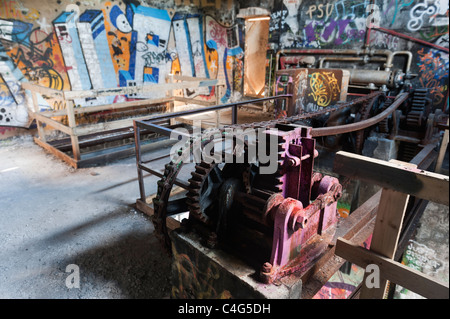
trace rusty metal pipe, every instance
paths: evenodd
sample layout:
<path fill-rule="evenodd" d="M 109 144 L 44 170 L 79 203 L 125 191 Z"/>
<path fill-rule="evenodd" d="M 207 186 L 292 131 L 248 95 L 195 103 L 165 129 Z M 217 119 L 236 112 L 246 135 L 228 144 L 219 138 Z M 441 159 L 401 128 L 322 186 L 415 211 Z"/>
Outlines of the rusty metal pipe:
<path fill-rule="evenodd" d="M 340 134 L 361 130 L 376 124 L 388 116 L 398 108 L 402 103 L 408 99 L 410 93 L 401 93 L 398 97 L 388 108 L 379 114 L 373 117 L 366 120 L 350 124 L 331 127 L 313 128 L 311 132 L 312 137 L 326 136 Z"/>
<path fill-rule="evenodd" d="M 392 80 L 392 71 L 372 70 L 347 69 L 350 73 L 350 84 L 365 84 L 372 83 L 376 85 L 386 85 L 391 86 L 393 85 Z"/>
<path fill-rule="evenodd" d="M 276 54 L 275 61 L 275 65 L 274 74 L 276 74 L 279 69 L 279 66 L 278 68 L 279 63 L 280 55 L 285 54 L 324 54 L 335 55 L 339 54 L 344 55 L 359 55 L 364 53 L 364 51 L 359 49 L 355 50 L 356 49 L 343 49 L 339 50 L 327 49 L 282 49 L 284 50 L 279 50 Z M 273 91 L 273 95 L 276 95 L 275 89 L 274 85 Z"/>
<path fill-rule="evenodd" d="M 394 51 L 393 55 L 392 59 L 393 58 L 397 55 L 407 55 L 408 57 L 407 59 L 405 73 L 408 73 L 411 67 L 413 56 L 412 52 L 408 51 Z"/>
<path fill-rule="evenodd" d="M 371 57 L 381 55 L 386 57 L 386 61 L 384 65 L 384 71 L 390 71 L 393 66 L 392 62 L 393 62 L 394 55 L 392 51 L 388 50 L 375 50 L 366 48 L 364 49 L 342 49 L 338 50 L 328 49 L 287 49 L 279 50 L 276 54 L 275 63 L 275 67 L 274 71 L 275 75 L 279 69 L 279 62 L 281 54 L 311 54 L 334 55 L 354 55 L 357 57 L 362 55 Z M 398 55 L 399 54 L 407 54 L 406 51 L 399 51 Z M 272 94 L 276 96 L 275 87 L 274 86 Z M 408 63 L 411 61 L 409 59 Z"/>
<path fill-rule="evenodd" d="M 355 62 L 359 61 L 376 62 L 385 62 L 386 64 L 387 59 L 385 58 L 378 58 L 372 57 L 367 59 L 364 57 L 325 57 L 320 59 L 319 60 L 319 68 L 322 68 L 323 66 L 323 62 L 326 61 L 340 61 Z"/>

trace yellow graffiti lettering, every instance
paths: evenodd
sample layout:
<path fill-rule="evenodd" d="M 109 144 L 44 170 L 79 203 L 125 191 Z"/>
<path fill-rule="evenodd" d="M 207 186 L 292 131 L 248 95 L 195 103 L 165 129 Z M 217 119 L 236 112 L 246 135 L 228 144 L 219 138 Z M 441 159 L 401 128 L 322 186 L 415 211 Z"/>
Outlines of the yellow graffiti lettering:
<path fill-rule="evenodd" d="M 319 107 L 325 107 L 329 105 L 333 98 L 336 98 L 340 90 L 337 80 L 333 72 L 324 72 L 322 73 L 316 72 L 310 75 L 310 85 L 312 92 L 308 95 L 311 95 Z"/>

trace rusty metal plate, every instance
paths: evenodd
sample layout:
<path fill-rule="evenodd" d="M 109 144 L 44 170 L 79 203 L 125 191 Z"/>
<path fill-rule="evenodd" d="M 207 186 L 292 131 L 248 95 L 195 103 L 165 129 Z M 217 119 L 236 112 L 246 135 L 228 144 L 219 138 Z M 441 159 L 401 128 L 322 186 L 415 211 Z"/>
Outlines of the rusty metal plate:
<path fill-rule="evenodd" d="M 348 70 L 334 69 L 315 69 L 302 68 L 298 69 L 279 70 L 276 75 L 276 95 L 285 94 L 293 94 L 292 102 L 290 105 L 278 103 L 276 109 L 276 117 L 290 116 L 307 112 L 311 112 L 320 110 L 334 104 L 339 101 L 345 101 L 347 97 L 349 74 Z"/>

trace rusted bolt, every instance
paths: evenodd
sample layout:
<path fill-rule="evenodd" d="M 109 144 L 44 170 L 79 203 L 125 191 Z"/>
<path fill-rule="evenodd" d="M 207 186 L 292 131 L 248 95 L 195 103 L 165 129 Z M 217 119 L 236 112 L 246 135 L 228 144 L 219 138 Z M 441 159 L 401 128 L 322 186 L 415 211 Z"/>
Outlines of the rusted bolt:
<path fill-rule="evenodd" d="M 287 162 L 288 166 L 292 167 L 296 167 L 296 166 L 300 165 L 301 160 L 299 158 L 295 157 L 289 157 Z"/>
<path fill-rule="evenodd" d="M 265 262 L 262 267 L 262 272 L 265 273 L 270 273 L 272 270 L 272 266 L 269 262 Z"/>

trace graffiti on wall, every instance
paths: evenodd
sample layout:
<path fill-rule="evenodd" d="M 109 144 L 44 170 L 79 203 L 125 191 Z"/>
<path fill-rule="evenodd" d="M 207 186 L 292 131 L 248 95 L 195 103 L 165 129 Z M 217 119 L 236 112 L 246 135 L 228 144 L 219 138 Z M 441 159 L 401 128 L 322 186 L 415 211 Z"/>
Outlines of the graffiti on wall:
<path fill-rule="evenodd" d="M 201 263 L 199 260 L 198 252 L 196 251 L 197 256 L 192 259 L 185 251 L 177 251 L 176 245 L 172 243 L 173 261 L 172 267 L 173 277 L 173 284 L 171 294 L 172 298 L 193 299 L 230 299 L 232 296 L 229 290 L 224 288 L 220 289 L 219 287 L 225 287 L 226 286 L 220 283 L 224 280 L 221 276 L 221 272 L 219 268 L 216 264 L 203 261 Z M 179 250 L 183 250 L 183 247 L 179 247 Z"/>
<path fill-rule="evenodd" d="M 271 30 L 280 30 L 280 37 L 272 37 L 272 41 L 279 41 L 279 48 L 295 48 L 312 47 L 319 48 L 332 45 L 340 45 L 364 41 L 366 20 L 370 13 L 370 0 L 357 1 L 355 0 L 341 0 L 332 2 L 318 1 L 309 2 L 294 0 L 282 0 L 282 9 L 274 11 L 271 16 Z"/>
<path fill-rule="evenodd" d="M 419 38 L 443 46 L 448 46 L 449 17 L 448 16 L 449 4 L 448 0 L 399 0 L 391 0 L 386 2 L 382 13 L 385 18 L 385 22 L 388 27 L 394 29 L 401 29 L 406 26 L 405 31 L 414 33 Z"/>
<path fill-rule="evenodd" d="M 319 107 L 325 107 L 329 105 L 332 100 L 336 100 L 340 98 L 340 89 L 338 81 L 336 78 L 334 73 L 330 72 L 316 72 L 309 75 L 310 79 L 310 87 L 312 92 L 310 94 Z"/>
<path fill-rule="evenodd" d="M 85 90 L 102 88 L 134 86 L 165 83 L 167 74 L 173 73 L 191 77 L 225 79 L 226 89 L 219 98 L 224 102 L 237 97 L 243 86 L 243 54 L 240 31 L 236 26 L 225 26 L 210 15 L 196 13 L 176 12 L 176 8 L 165 10 L 141 5 L 136 1 L 127 1 L 116 4 L 112 1 L 96 1 L 87 7 L 72 3 L 65 6 L 61 1 L 54 1 L 61 8 L 55 10 L 55 16 L 42 15 L 38 9 L 28 7 L 37 3 L 29 1 L 2 1 L 0 8 L 0 105 L 5 111 L 0 120 L 0 125 L 17 126 L 27 126 L 29 121 L 27 109 L 32 107 L 29 98 L 21 89 L 20 83 L 27 81 L 58 90 Z M 165 97 L 165 92 L 92 98 L 75 100 L 75 104 L 80 107 L 113 103 L 136 99 Z M 184 91 L 185 96 L 192 97 L 200 96 L 209 100 L 219 93 L 211 87 Z M 233 4 L 229 1 L 199 1 L 195 3 L 201 8 L 228 9 Z M 38 96 L 39 109 L 57 109 L 65 107 L 62 102 L 46 100 Z M 187 1 L 176 1 L 176 5 L 185 6 Z"/>
<path fill-rule="evenodd" d="M 287 48 L 303 48 L 308 47 L 317 48 L 348 45 L 356 45 L 364 42 L 367 22 L 372 19 L 378 23 L 393 30 L 409 33 L 420 39 L 435 43 L 448 48 L 449 32 L 448 0 L 340 0 L 329 2 L 321 0 L 278 0 L 278 5 L 271 15 L 270 31 L 275 33 L 270 36 L 269 40 L 278 45 L 280 49 Z M 399 39 L 391 38 L 388 41 L 396 41 Z M 375 39 L 374 41 L 382 42 L 382 39 Z"/>
<path fill-rule="evenodd" d="M 428 88 L 433 102 L 433 106 L 440 106 L 445 100 L 448 89 L 448 79 L 449 59 L 449 55 L 434 49 L 426 49 L 422 48 L 417 53 L 417 57 L 418 61 L 417 65 L 419 69 L 419 75 L 418 80 L 421 87 Z"/>

